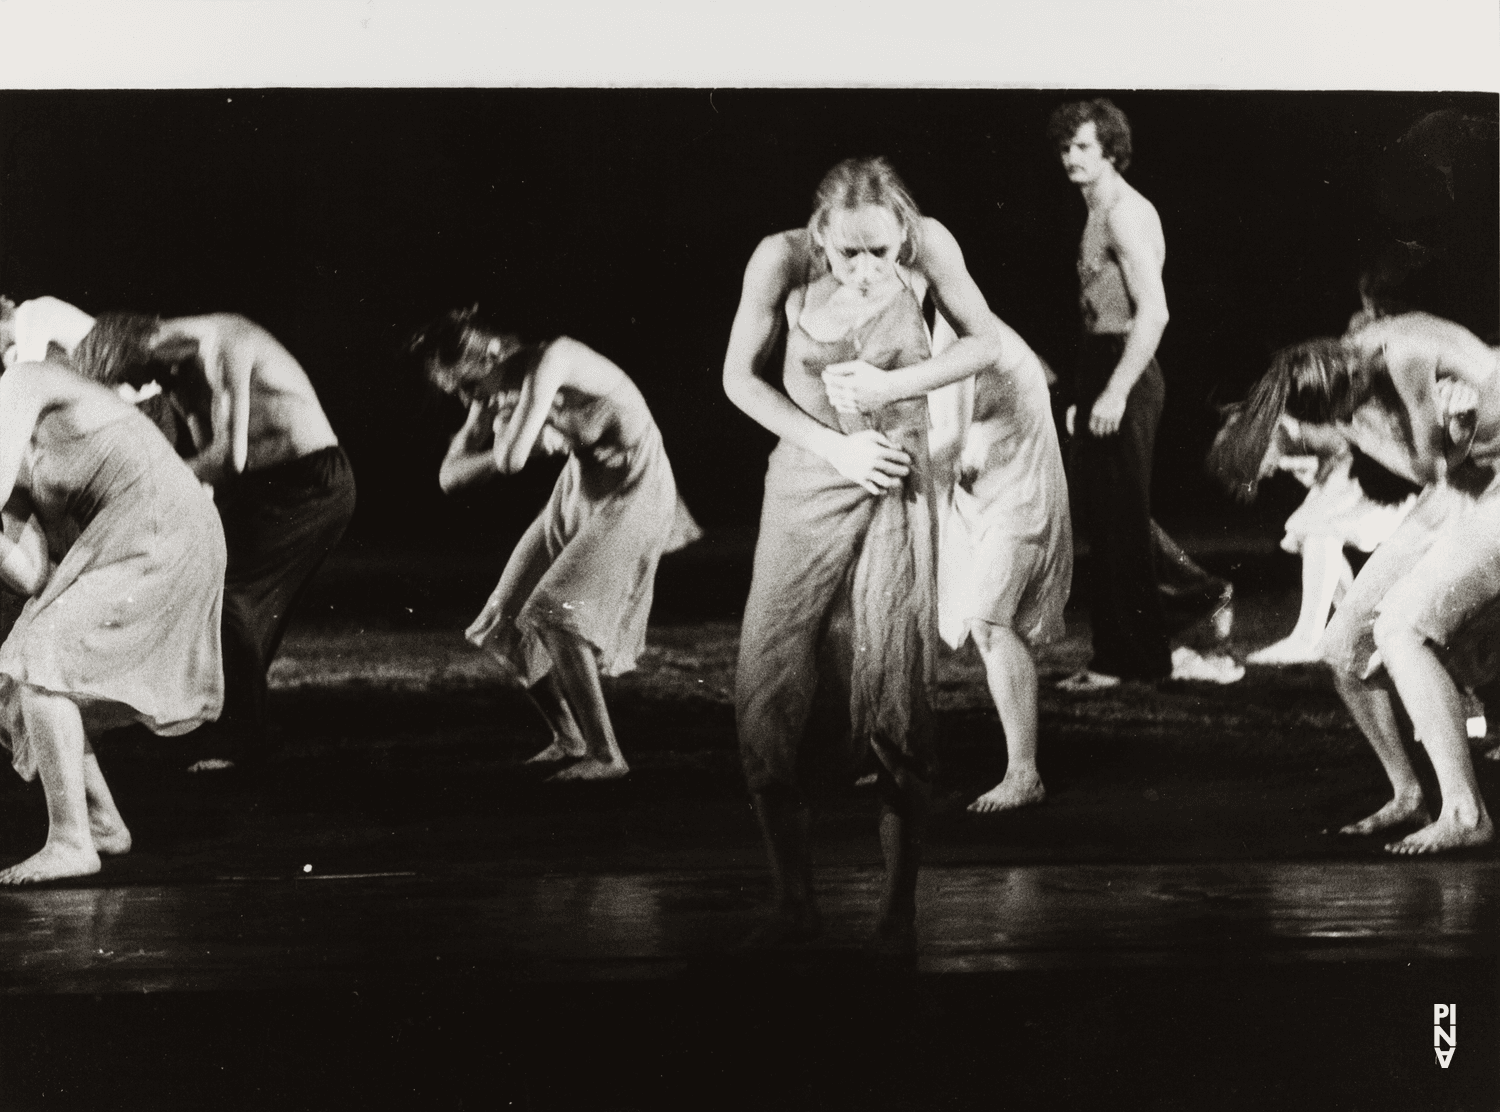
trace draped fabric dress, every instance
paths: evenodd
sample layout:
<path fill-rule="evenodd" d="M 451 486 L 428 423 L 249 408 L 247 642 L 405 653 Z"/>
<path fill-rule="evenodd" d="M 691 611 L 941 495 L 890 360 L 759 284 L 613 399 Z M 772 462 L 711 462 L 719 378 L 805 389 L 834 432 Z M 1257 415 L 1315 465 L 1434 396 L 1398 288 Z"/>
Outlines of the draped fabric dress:
<path fill-rule="evenodd" d="M 976 624 L 985 623 L 1009 627 L 1029 645 L 1041 645 L 1061 637 L 1073 570 L 1072 531 L 1066 477 L 1045 375 L 1037 361 L 1025 360 L 1015 372 L 983 372 L 970 381 L 942 388 L 944 392 L 954 391 L 971 413 L 955 475 L 944 500 L 939 563 L 940 633 L 950 647 L 961 647 Z"/>
<path fill-rule="evenodd" d="M 554 665 L 540 634 L 544 628 L 564 632 L 590 644 L 605 675 L 618 675 L 631 670 L 644 646 L 659 558 L 696 540 L 702 534 L 681 500 L 659 431 L 639 390 L 626 378 L 604 397 L 570 397 L 562 412 L 549 419 L 574 447 L 547 503 L 514 550 L 491 597 L 465 633 L 470 642 L 491 652 L 528 687 L 541 680 Z M 543 346 L 522 355 L 539 362 Z"/>
<path fill-rule="evenodd" d="M 75 432 L 62 409 L 45 415 L 38 425 L 28 490 L 58 565 L 41 593 L 27 601 L 0 652 L 0 740 L 10 749 L 15 769 L 27 780 L 36 774 L 36 758 L 15 688 L 24 683 L 78 703 L 91 730 L 138 721 L 162 736 L 182 734 L 218 716 L 223 700 L 220 624 L 225 559 L 224 538 L 212 499 L 154 426 L 133 408 L 120 402 L 116 419 L 84 433 Z"/>
<path fill-rule="evenodd" d="M 821 458 L 783 440 L 770 456 L 750 594 L 743 619 L 736 682 L 736 706 L 742 756 L 751 791 L 797 783 L 802 746 L 820 684 L 842 708 L 834 747 L 856 760 L 870 750 L 898 783 L 931 779 L 933 772 L 931 689 L 935 678 L 937 525 L 928 444 L 928 409 L 925 397 L 897 402 L 869 415 L 836 414 L 827 406 L 812 416 L 847 433 L 874 428 L 909 453 L 912 470 L 896 489 L 876 497 L 846 479 Z M 918 300 L 906 287 L 875 315 L 835 342 L 820 342 L 795 323 L 788 334 L 784 374 L 790 387 L 800 381 L 805 392 L 829 365 L 859 359 L 887 371 L 928 359 L 930 343 Z"/>

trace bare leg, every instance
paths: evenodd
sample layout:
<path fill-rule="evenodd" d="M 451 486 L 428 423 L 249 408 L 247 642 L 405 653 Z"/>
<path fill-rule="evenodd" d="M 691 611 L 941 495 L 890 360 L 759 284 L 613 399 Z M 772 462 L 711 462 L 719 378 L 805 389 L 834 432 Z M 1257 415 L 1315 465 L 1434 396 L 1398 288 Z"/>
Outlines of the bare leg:
<path fill-rule="evenodd" d="M 916 890 L 925 822 L 929 805 L 930 787 L 913 781 L 909 786 L 890 786 L 882 806 L 879 827 L 886 872 L 883 896 L 875 932 L 869 944 L 870 952 L 883 956 L 908 956 L 916 953 Z"/>
<path fill-rule="evenodd" d="M 1442 807 L 1436 821 L 1386 848 L 1392 852 L 1406 854 L 1429 853 L 1487 843 L 1493 836 L 1493 825 L 1479 793 L 1464 726 L 1464 713 L 1457 687 L 1423 636 L 1408 624 L 1382 616 L 1375 623 L 1376 642 L 1404 706 L 1423 740 L 1436 773 L 1442 795 Z"/>
<path fill-rule="evenodd" d="M 45 792 L 50 827 L 44 847 L 30 858 L 0 872 L 0 884 L 12 885 L 88 875 L 98 872 L 101 866 L 90 830 L 84 763 L 85 737 L 78 706 L 65 699 L 22 684 L 13 697 L 22 701 L 22 715 L 30 742 L 36 750 L 39 775 Z"/>
<path fill-rule="evenodd" d="M 529 689 L 527 693 L 551 729 L 553 741 L 544 750 L 530 758 L 526 763 L 543 763 L 582 758 L 588 754 L 587 745 L 580 729 L 561 692 L 553 675 L 549 673 L 539 682 Z"/>
<path fill-rule="evenodd" d="M 1339 538 L 1327 534 L 1305 538 L 1302 551 L 1302 590 L 1299 617 L 1293 631 L 1285 639 L 1249 655 L 1246 662 L 1254 664 L 1279 664 L 1308 663 L 1318 660 L 1318 646 L 1332 606 L 1341 585 L 1346 585 L 1352 575 Z"/>
<path fill-rule="evenodd" d="M 629 769 L 619 748 L 605 704 L 593 647 L 574 635 L 553 629 L 543 629 L 542 638 L 553 661 L 556 689 L 578 726 L 584 743 L 585 753 L 581 759 L 551 777 L 552 781 L 614 779 L 626 775 Z"/>
<path fill-rule="evenodd" d="M 1035 663 L 1025 643 L 1008 627 L 984 624 L 973 631 L 980 654 L 985 664 L 989 689 L 998 711 L 1007 746 L 1007 766 L 1002 781 L 968 806 L 971 812 L 994 812 L 1042 802 L 1046 795 L 1036 764 L 1037 734 L 1037 673 Z"/>
<path fill-rule="evenodd" d="M 1339 833 L 1365 835 L 1415 820 L 1429 821 L 1422 789 L 1405 751 L 1389 693 L 1382 687 L 1362 681 L 1356 676 L 1336 668 L 1333 672 L 1336 688 L 1355 721 L 1379 758 L 1393 789 L 1393 799 L 1364 820 L 1342 827 Z"/>
<path fill-rule="evenodd" d="M 123 855 L 132 848 L 132 837 L 114 802 L 92 746 L 85 737 L 83 760 L 84 783 L 91 837 L 97 852 L 102 855 Z"/>
<path fill-rule="evenodd" d="M 812 897 L 811 868 L 808 835 L 811 818 L 810 808 L 785 788 L 771 788 L 752 796 L 772 871 L 773 887 L 773 906 L 769 919 L 747 938 L 744 944 L 747 948 L 763 948 L 815 939 L 821 932 L 821 922 Z"/>

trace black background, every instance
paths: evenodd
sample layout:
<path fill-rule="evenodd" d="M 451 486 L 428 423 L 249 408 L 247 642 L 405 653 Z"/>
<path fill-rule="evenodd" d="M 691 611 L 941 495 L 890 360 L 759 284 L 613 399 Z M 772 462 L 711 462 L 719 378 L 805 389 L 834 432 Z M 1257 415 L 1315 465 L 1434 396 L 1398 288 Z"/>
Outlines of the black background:
<path fill-rule="evenodd" d="M 922 207 L 954 231 L 988 303 L 1054 366 L 1065 366 L 1076 319 L 1073 261 L 1085 210 L 1044 135 L 1049 111 L 1078 92 L 995 90 L 359 90 L 0 92 L 0 288 L 18 300 L 50 293 L 92 312 L 130 308 L 170 316 L 231 309 L 266 324 L 307 367 L 357 471 L 361 506 L 349 536 L 354 545 L 503 545 L 525 525 L 551 484 L 548 467 L 464 498 L 443 499 L 434 476 L 459 408 L 432 394 L 400 351 L 410 331 L 445 308 L 481 301 L 531 339 L 567 332 L 613 358 L 638 382 L 657 415 L 689 506 L 709 528 L 753 528 L 770 438 L 723 397 L 718 377 L 744 265 L 760 236 L 805 222 L 821 173 L 846 155 L 886 154 Z M 1156 457 L 1157 517 L 1280 520 L 1301 490 L 1275 485 L 1252 511 L 1237 510 L 1202 477 L 1201 460 L 1214 428 L 1214 404 L 1240 396 L 1279 345 L 1343 328 L 1357 304 L 1359 266 L 1393 238 L 1421 245 L 1428 264 L 1407 291 L 1418 304 L 1458 320 L 1493 342 L 1498 324 L 1496 94 L 1172 91 L 1112 93 L 1134 124 L 1136 156 L 1127 176 L 1159 209 L 1169 246 L 1165 278 L 1172 319 L 1160 352 L 1170 391 Z"/>

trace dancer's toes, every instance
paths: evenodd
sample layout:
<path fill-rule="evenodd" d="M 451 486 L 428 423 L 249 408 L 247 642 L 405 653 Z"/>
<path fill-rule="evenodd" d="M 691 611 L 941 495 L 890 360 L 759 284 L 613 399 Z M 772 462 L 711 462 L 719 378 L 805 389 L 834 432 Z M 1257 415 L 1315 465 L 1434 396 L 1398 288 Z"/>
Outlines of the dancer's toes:
<path fill-rule="evenodd" d="M 546 782 L 577 781 L 597 781 L 617 779 L 626 775 L 630 770 L 624 759 L 614 760 L 600 760 L 593 758 L 584 758 L 548 777 Z"/>
<path fill-rule="evenodd" d="M 1342 827 L 1339 832 L 1348 835 L 1367 835 L 1413 822 L 1429 824 L 1432 820 L 1419 793 L 1394 798 L 1368 817 L 1357 822 Z"/>
<path fill-rule="evenodd" d="M 1047 797 L 1041 779 L 1035 774 L 1011 776 L 1009 771 L 1001 783 L 979 797 L 967 807 L 969 811 L 979 813 L 990 813 L 1023 807 L 1040 803 Z"/>
<path fill-rule="evenodd" d="M 1228 684 L 1237 682 L 1244 677 L 1244 667 L 1228 655 L 1220 653 L 1201 654 L 1186 646 L 1180 646 L 1172 652 L 1172 680 Z"/>
<path fill-rule="evenodd" d="M 1076 694 L 1087 694 L 1118 688 L 1123 681 L 1120 677 L 1084 669 L 1060 681 L 1055 685 L 1058 690 Z"/>
<path fill-rule="evenodd" d="M 586 755 L 586 751 L 581 745 L 575 748 L 564 744 L 563 740 L 555 738 L 551 744 L 524 762 L 528 764 L 553 763 L 581 758 Z"/>
<path fill-rule="evenodd" d="M 741 943 L 741 950 L 765 950 L 814 941 L 822 934 L 821 921 L 816 909 L 809 905 L 801 907 L 779 907 Z"/>
<path fill-rule="evenodd" d="M 209 758 L 196 761 L 188 767 L 187 771 L 194 774 L 208 772 L 233 770 L 236 766 L 234 761 L 220 758 Z"/>
<path fill-rule="evenodd" d="M 101 865 L 99 855 L 92 845 L 85 847 L 49 842 L 42 850 L 18 864 L 0 871 L 0 885 L 14 886 L 95 874 L 100 871 Z"/>
<path fill-rule="evenodd" d="M 1493 839 L 1493 824 L 1487 814 L 1481 814 L 1475 822 L 1462 822 L 1456 816 L 1446 815 L 1408 836 L 1385 847 L 1389 853 L 1404 855 L 1428 854 L 1483 845 Z"/>

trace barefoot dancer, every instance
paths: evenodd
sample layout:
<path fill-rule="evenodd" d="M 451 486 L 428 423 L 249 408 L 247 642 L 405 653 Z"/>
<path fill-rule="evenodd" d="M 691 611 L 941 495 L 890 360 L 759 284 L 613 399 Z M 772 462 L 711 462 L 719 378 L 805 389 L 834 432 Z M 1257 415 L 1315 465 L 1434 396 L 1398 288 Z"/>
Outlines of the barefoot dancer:
<path fill-rule="evenodd" d="M 89 739 L 104 729 L 136 721 L 163 735 L 182 734 L 219 714 L 223 695 L 219 626 L 225 556 L 223 535 L 211 499 L 148 420 L 110 391 L 54 364 L 18 364 L 0 376 L 0 502 L 22 493 L 30 499 L 60 561 L 48 576 L 45 551 L 7 527 L 0 565 L 9 584 L 31 596 L 0 652 L 0 740 L 11 750 L 14 767 L 26 780 L 40 774 L 47 801 L 50 831 L 42 851 L 0 873 L 0 884 L 15 884 L 91 874 L 100 869 L 100 854 L 125 853 L 132 842 L 100 770 Z M 70 534 L 77 537 L 69 546 L 55 543 Z"/>
<path fill-rule="evenodd" d="M 941 425 L 959 425 L 962 449 L 951 475 L 938 476 L 943 518 L 939 562 L 940 635 L 955 650 L 973 635 L 1006 739 L 1007 763 L 1003 780 L 968 806 L 972 812 L 995 812 L 1041 802 L 1046 794 L 1037 767 L 1037 671 L 1034 649 L 1061 636 L 1074 565 L 1066 478 L 1051 410 L 1046 374 L 1040 361 L 1017 338 L 1012 349 L 1019 355 L 1003 370 L 997 366 L 931 395 L 933 410 L 956 402 L 962 417 Z"/>
<path fill-rule="evenodd" d="M 1403 439 L 1416 477 L 1430 483 L 1402 523 L 1367 561 L 1323 635 L 1322 656 L 1332 665 L 1339 693 L 1384 766 L 1393 788 L 1393 800 L 1342 832 L 1366 835 L 1416 821 L 1421 829 L 1385 847 L 1395 853 L 1425 853 L 1481 844 L 1493 838 L 1493 826 L 1476 783 L 1466 738 L 1463 703 L 1434 646 L 1443 646 L 1500 592 L 1500 355 L 1460 326 L 1423 313 L 1392 316 L 1339 340 L 1315 341 L 1282 351 L 1245 404 L 1238 465 L 1224 471 L 1252 484 L 1283 412 L 1301 420 L 1346 422 L 1352 441 L 1383 463 L 1392 436 Z M 1421 785 L 1407 757 L 1391 697 L 1393 688 L 1427 749 L 1442 793 L 1442 812 L 1431 822 Z M 1404 425 L 1360 420 L 1383 391 L 1405 419 Z"/>
<path fill-rule="evenodd" d="M 963 264 L 957 244 L 942 224 L 920 215 L 901 182 L 882 158 L 839 163 L 822 181 L 809 227 L 768 236 L 756 249 L 747 268 L 722 374 L 726 393 L 739 408 L 781 439 L 769 462 L 751 589 L 743 620 L 736 683 L 737 722 L 744 765 L 773 870 L 775 914 L 752 942 L 769 945 L 818 935 L 807 838 L 811 809 L 799 786 L 799 756 L 819 683 L 845 690 L 855 745 L 877 756 L 886 880 L 874 945 L 885 952 L 909 952 L 915 949 L 915 894 L 921 835 L 933 771 L 930 698 L 935 632 L 934 505 L 927 444 L 927 392 L 1000 362 L 1006 340 Z M 920 298 L 929 284 L 939 308 L 960 335 L 941 355 L 931 358 Z M 785 321 L 788 329 L 782 393 L 757 375 Z M 853 645 L 845 645 L 829 626 L 841 599 L 852 611 Z M 837 411 L 856 391 L 889 393 L 852 418 Z"/>
<path fill-rule="evenodd" d="M 515 548 L 491 597 L 466 634 L 471 642 L 489 650 L 521 680 L 552 730 L 553 742 L 532 761 L 573 761 L 551 778 L 558 781 L 620 778 L 629 771 L 614 734 L 598 677 L 631 671 L 644 645 L 658 559 L 701 535 L 680 499 L 659 432 L 639 391 L 619 367 L 579 341 L 564 337 L 542 344 L 523 344 L 471 311 L 452 312 L 417 337 L 411 345 L 435 386 L 468 405 L 468 417 L 452 442 L 440 472 L 440 485 L 448 492 L 503 474 L 517 473 L 535 453 L 570 455 L 549 502 Z"/>

